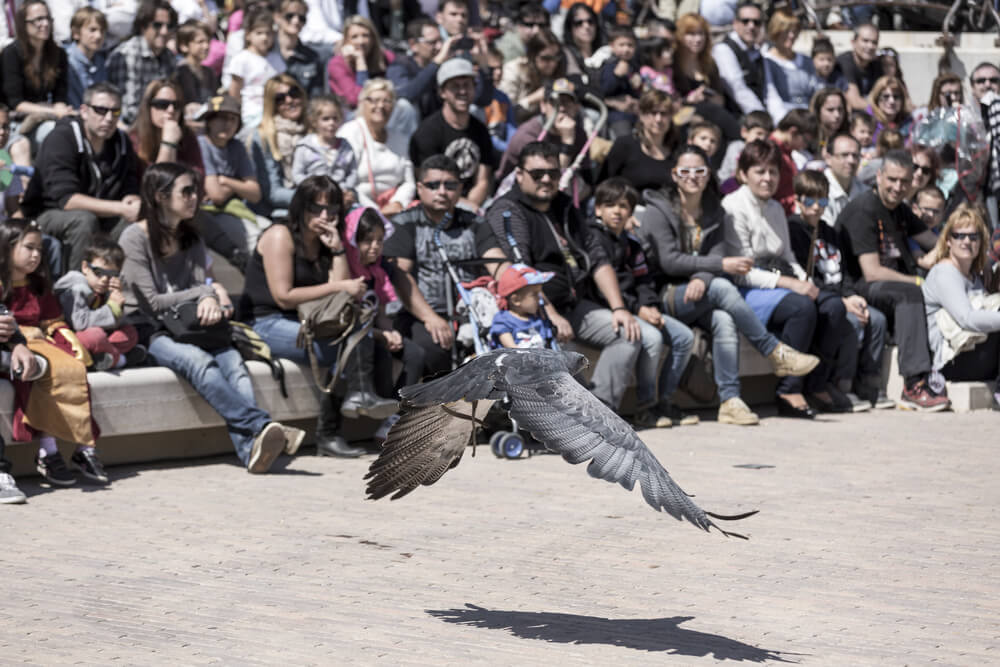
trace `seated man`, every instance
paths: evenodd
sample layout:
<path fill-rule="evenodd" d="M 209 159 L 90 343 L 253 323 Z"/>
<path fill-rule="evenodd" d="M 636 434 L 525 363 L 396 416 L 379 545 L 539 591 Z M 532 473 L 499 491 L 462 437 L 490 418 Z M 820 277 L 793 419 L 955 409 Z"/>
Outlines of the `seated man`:
<path fill-rule="evenodd" d="M 847 82 L 846 98 L 849 110 L 865 111 L 869 105 L 867 97 L 875 83 L 882 75 L 881 61 L 878 55 L 879 28 L 869 22 L 856 27 L 851 41 L 852 50 L 837 57 L 837 63 Z"/>
<path fill-rule="evenodd" d="M 495 164 L 492 142 L 488 128 L 479 120 L 470 114 L 475 85 L 475 73 L 472 63 L 462 58 L 451 58 L 438 69 L 436 79 L 444 105 L 439 111 L 424 119 L 416 134 L 412 136 L 409 149 L 411 160 L 415 166 L 434 155 L 443 154 L 453 159 L 460 168 L 461 202 L 464 207 L 474 210 L 481 206 L 490 194 L 491 177 Z"/>
<path fill-rule="evenodd" d="M 471 212 L 456 207 L 461 193 L 458 167 L 452 158 L 436 154 L 420 164 L 417 176 L 417 190 L 419 205 L 393 216 L 394 233 L 385 241 L 383 256 L 395 264 L 392 283 L 405 309 L 398 317 L 396 328 L 404 336 L 403 371 L 399 381 L 400 386 L 415 383 L 428 374 L 450 369 L 452 360 L 453 330 L 448 318 L 449 295 L 450 284 L 447 270 L 438 252 L 434 237 L 445 216 L 450 216 L 439 237 L 451 262 L 487 257 L 498 260 L 485 266 L 490 275 L 500 275 L 496 270 L 505 259 L 489 227 Z M 478 267 L 454 265 L 461 280 L 473 280 L 484 272 Z"/>
<path fill-rule="evenodd" d="M 946 410 L 950 404 L 947 396 L 936 393 L 927 381 L 931 368 L 924 303 L 921 287 L 923 280 L 917 274 L 917 264 L 906 242 L 910 236 L 923 248 L 930 251 L 938 239 L 902 201 L 912 179 L 913 166 L 910 154 L 904 150 L 892 150 L 886 153 L 877 175 L 877 188 L 859 195 L 849 202 L 839 216 L 836 225 L 844 258 L 844 270 L 866 302 L 887 315 L 899 352 L 899 367 L 906 384 L 899 404 L 906 409 L 929 411 Z"/>
<path fill-rule="evenodd" d="M 587 230 L 584 219 L 569 197 L 558 192 L 559 166 L 559 148 L 546 142 L 533 142 L 523 148 L 515 175 L 515 186 L 490 206 L 486 219 L 508 257 L 517 258 L 507 240 L 507 221 L 524 263 L 555 275 L 544 285 L 545 311 L 556 330 L 558 340 L 564 342 L 574 338 L 602 350 L 591 379 L 593 393 L 612 409 L 617 410 L 628 385 L 640 351 L 640 340 L 630 340 L 620 331 L 613 311 L 578 295 L 586 291 L 586 282 L 592 267 L 610 263 L 595 247 L 588 256 Z"/>
<path fill-rule="evenodd" d="M 823 157 L 827 166 L 824 172 L 829 184 L 828 204 L 821 218 L 829 226 L 833 228 L 840 213 L 850 200 L 864 192 L 866 188 L 856 177 L 860 162 L 860 143 L 851 135 L 845 132 L 833 136 L 823 148 Z"/>
<path fill-rule="evenodd" d="M 147 86 L 152 80 L 170 77 L 176 66 L 176 57 L 167 45 L 177 27 L 177 13 L 167 0 L 143 0 L 137 11 L 133 31 L 135 36 L 122 43 L 111 52 L 107 62 L 108 80 L 122 91 L 122 109 L 121 122 L 123 127 L 129 127 L 135 122 L 140 102 Z"/>
<path fill-rule="evenodd" d="M 502 36 L 496 40 L 496 46 L 502 55 L 505 63 L 520 57 L 526 55 L 526 45 L 529 39 L 538 33 L 541 29 L 550 27 L 550 18 L 543 6 L 535 2 L 524 2 L 518 9 L 516 20 L 516 31 L 506 30 Z"/>
<path fill-rule="evenodd" d="M 126 225 L 138 219 L 140 206 L 137 158 L 127 135 L 115 125 L 121 113 L 121 93 L 109 83 L 98 83 L 85 90 L 79 116 L 68 116 L 58 121 L 39 149 L 35 170 L 22 201 L 22 209 L 27 216 L 34 217 L 45 233 L 58 239 L 69 248 L 68 262 L 71 267 L 81 267 L 87 246 L 95 233 L 102 232 L 116 239 Z"/>
<path fill-rule="evenodd" d="M 737 9 L 732 32 L 712 47 L 711 54 L 718 68 L 729 106 L 735 111 L 745 114 L 760 110 L 765 110 L 766 72 L 762 54 L 756 45 L 763 25 L 763 14 L 761 9 L 751 2 L 742 1 Z"/>

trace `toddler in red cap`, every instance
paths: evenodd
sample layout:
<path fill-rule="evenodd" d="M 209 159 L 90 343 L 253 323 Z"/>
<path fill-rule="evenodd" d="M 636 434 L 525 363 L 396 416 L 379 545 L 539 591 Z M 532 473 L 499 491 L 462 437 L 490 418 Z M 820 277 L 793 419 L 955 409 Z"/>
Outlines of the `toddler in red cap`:
<path fill-rule="evenodd" d="M 529 266 L 522 264 L 514 264 L 503 273 L 499 281 L 498 290 L 500 310 L 494 318 L 490 330 L 490 343 L 493 348 L 505 347 L 510 348 L 546 348 L 551 346 L 554 336 L 551 326 L 540 314 L 542 285 L 554 276 L 552 272 L 540 272 Z"/>

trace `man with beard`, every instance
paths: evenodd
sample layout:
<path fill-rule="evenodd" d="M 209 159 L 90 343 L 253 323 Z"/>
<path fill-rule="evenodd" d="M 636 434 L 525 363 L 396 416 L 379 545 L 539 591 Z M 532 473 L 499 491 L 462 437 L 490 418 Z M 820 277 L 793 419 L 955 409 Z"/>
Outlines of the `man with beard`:
<path fill-rule="evenodd" d="M 946 395 L 936 392 L 928 382 L 931 366 L 924 301 L 921 287 L 923 280 L 917 273 L 917 264 L 906 241 L 911 238 L 929 252 L 938 239 L 902 200 L 912 180 L 913 165 L 910 153 L 904 150 L 891 150 L 885 155 L 877 176 L 877 187 L 859 195 L 849 202 L 836 220 L 846 273 L 854 282 L 855 290 L 870 304 L 886 315 L 899 350 L 899 367 L 905 383 L 899 406 L 912 410 L 938 411 L 947 409 L 950 403 Z"/>
<path fill-rule="evenodd" d="M 436 155 L 424 160 L 418 171 L 417 192 L 420 204 L 392 217 L 393 233 L 385 241 L 383 255 L 395 264 L 392 283 L 405 309 L 398 317 L 396 326 L 404 338 L 403 369 L 399 386 L 416 383 L 427 374 L 450 369 L 454 334 L 447 310 L 449 289 L 453 288 L 433 237 L 441 226 L 440 241 L 462 281 L 472 280 L 483 274 L 483 269 L 475 265 L 462 265 L 461 261 L 479 258 L 492 258 L 497 261 L 484 265 L 490 275 L 499 276 L 498 269 L 505 259 L 490 228 L 471 212 L 456 207 L 462 192 L 458 166 L 448 156 Z M 447 214 L 447 224 L 440 226 Z"/>
<path fill-rule="evenodd" d="M 599 267 L 593 272 L 596 283 L 606 279 L 616 282 L 617 278 L 608 259 L 600 257 L 600 248 L 594 248 L 589 257 L 585 221 L 569 196 L 558 192 L 560 148 L 550 143 L 536 141 L 525 146 L 521 151 L 513 188 L 491 206 L 486 218 L 507 257 L 516 257 L 507 239 L 508 223 L 524 263 L 540 271 L 555 273 L 542 289 L 545 300 L 544 311 L 553 324 L 559 341 L 564 342 L 575 338 L 602 351 L 591 378 L 592 392 L 613 410 L 618 409 L 635 367 L 641 344 L 640 340 L 630 340 L 626 333 L 633 320 L 631 313 L 624 308 L 611 310 L 581 297 L 586 291 L 586 280 L 593 266 Z"/>
<path fill-rule="evenodd" d="M 410 142 L 410 158 L 414 165 L 421 164 L 432 155 L 443 154 L 454 160 L 458 167 L 461 186 L 460 205 L 471 210 L 477 210 L 489 196 L 492 170 L 496 167 L 491 138 L 487 126 L 470 114 L 470 108 L 475 92 L 475 71 L 472 63 L 465 59 L 456 57 L 446 61 L 437 71 L 437 82 L 444 107 L 423 120 Z"/>

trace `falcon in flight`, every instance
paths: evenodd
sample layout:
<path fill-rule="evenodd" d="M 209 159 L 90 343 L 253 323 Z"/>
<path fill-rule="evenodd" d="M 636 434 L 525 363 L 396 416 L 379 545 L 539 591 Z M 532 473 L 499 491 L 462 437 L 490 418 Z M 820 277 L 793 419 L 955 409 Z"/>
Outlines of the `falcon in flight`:
<path fill-rule="evenodd" d="M 619 484 L 631 491 L 638 480 L 645 502 L 679 520 L 685 519 L 707 532 L 712 526 L 727 536 L 746 537 L 720 529 L 709 517 L 721 520 L 737 520 L 753 515 L 757 511 L 731 516 L 713 514 L 700 509 L 675 482 L 630 426 L 572 377 L 589 364 L 582 354 L 542 349 L 499 349 L 476 357 L 445 376 L 401 389 L 401 417 L 389 432 L 381 452 L 366 474 L 368 498 L 377 500 L 391 494 L 393 501 L 413 491 L 419 485 L 431 485 L 459 463 L 467 445 L 474 444 L 476 427 L 482 423 L 475 415 L 485 415 L 494 401 L 505 400 L 511 419 L 546 447 L 574 465 L 589 460 L 587 471 L 591 476 Z"/>

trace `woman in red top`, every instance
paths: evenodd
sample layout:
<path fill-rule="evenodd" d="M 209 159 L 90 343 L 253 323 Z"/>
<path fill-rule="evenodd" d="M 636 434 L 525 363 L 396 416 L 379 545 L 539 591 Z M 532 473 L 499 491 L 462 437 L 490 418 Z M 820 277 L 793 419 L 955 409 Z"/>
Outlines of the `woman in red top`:
<path fill-rule="evenodd" d="M 374 24 L 368 19 L 356 15 L 349 18 L 344 25 L 344 37 L 337 55 L 330 60 L 327 68 L 330 91 L 341 99 L 352 110 L 357 107 L 359 93 L 367 80 L 384 76 L 390 63 L 394 60 L 393 54 L 383 48 Z"/>

